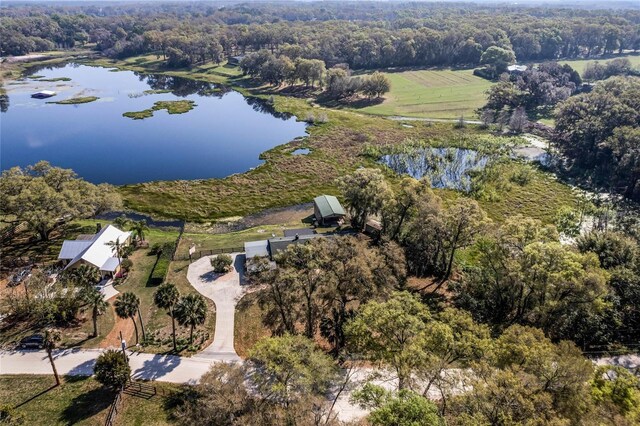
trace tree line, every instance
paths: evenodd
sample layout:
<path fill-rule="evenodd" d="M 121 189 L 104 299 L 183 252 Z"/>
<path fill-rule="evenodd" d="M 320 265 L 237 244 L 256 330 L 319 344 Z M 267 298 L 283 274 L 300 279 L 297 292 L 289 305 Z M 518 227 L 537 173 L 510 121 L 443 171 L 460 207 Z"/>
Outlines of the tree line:
<path fill-rule="evenodd" d="M 355 229 L 362 230 L 368 219 L 374 216 L 381 218 L 383 231 L 375 244 L 353 237 L 319 238 L 307 244 L 291 246 L 277 257 L 278 269 L 269 269 L 266 264 L 255 267 L 259 271 L 254 279 L 267 289 L 260 293 L 260 302 L 265 312 L 265 323 L 275 333 L 301 333 L 310 338 L 320 334 L 338 355 L 345 344 L 345 325 L 365 302 L 387 298 L 391 292 L 405 289 L 407 276 L 424 277 L 427 283 L 422 290 L 436 297 L 445 285 L 453 305 L 470 313 L 474 320 L 488 325 L 492 333 L 500 333 L 513 324 L 539 328 L 554 341 L 571 340 L 583 347 L 597 347 L 633 343 L 633 336 L 640 328 L 640 315 L 633 299 L 639 290 L 640 263 L 637 240 L 623 236 L 624 229 L 598 228 L 578 238 L 576 245 L 560 244 L 560 235 L 555 226 L 519 216 L 508 219 L 502 224 L 493 223 L 473 199 L 461 198 L 447 203 L 434 194 L 427 179 L 404 178 L 396 188 L 390 187 L 378 169 L 361 169 L 341 180 L 340 185 Z"/>
<path fill-rule="evenodd" d="M 169 66 L 219 61 L 225 57 L 266 49 L 294 60 L 298 58 L 323 60 L 329 67 L 344 63 L 354 70 L 398 66 L 477 66 L 490 48 L 505 49 L 520 61 L 541 61 L 559 58 L 590 57 L 640 49 L 639 14 L 635 11 L 582 11 L 578 15 L 567 9 L 534 9 L 493 6 L 408 4 L 341 7 L 313 4 L 243 6 L 239 4 L 215 9 L 207 5 L 182 5 L 174 6 L 142 5 L 100 8 L 93 6 L 15 6 L 3 8 L 0 18 L 0 50 L 3 55 L 17 55 L 37 51 L 95 44 L 96 49 L 111 57 L 125 57 L 138 54 L 159 52 Z"/>
<path fill-rule="evenodd" d="M 348 66 L 343 64 L 327 69 L 324 61 L 317 59 L 309 59 L 299 58 L 294 61 L 283 55 L 277 56 L 264 49 L 257 52 L 250 53 L 242 57 L 239 65 L 244 73 L 264 82 L 277 86 L 285 83 L 291 85 L 301 82 L 307 87 L 315 88 L 317 84 L 320 88 L 325 87 L 324 96 L 336 100 L 342 100 L 360 94 L 370 98 L 379 98 L 390 90 L 391 86 L 390 80 L 380 72 L 375 72 L 370 75 L 360 76 L 352 76 Z"/>

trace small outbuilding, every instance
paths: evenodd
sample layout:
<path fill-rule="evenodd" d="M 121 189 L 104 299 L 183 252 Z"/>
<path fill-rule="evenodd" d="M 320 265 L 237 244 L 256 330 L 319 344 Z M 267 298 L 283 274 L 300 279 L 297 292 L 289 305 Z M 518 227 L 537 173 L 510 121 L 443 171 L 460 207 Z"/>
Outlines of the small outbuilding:
<path fill-rule="evenodd" d="M 41 99 L 43 99 L 55 96 L 57 93 L 54 91 L 47 90 L 43 90 L 39 92 L 37 92 L 31 95 L 32 98 Z"/>
<path fill-rule="evenodd" d="M 256 257 L 269 257 L 268 240 L 262 240 L 260 241 L 245 242 L 244 245 L 245 253 L 245 257 L 247 260 Z"/>
<path fill-rule="evenodd" d="M 244 60 L 245 55 L 239 55 L 235 56 L 232 56 L 228 57 L 227 62 L 230 66 L 231 65 L 239 66 L 243 58 Z"/>
<path fill-rule="evenodd" d="M 314 212 L 315 218 L 318 224 L 323 225 L 340 222 L 346 215 L 345 211 L 336 197 L 328 195 L 322 195 L 314 198 Z"/>
<path fill-rule="evenodd" d="M 507 70 L 511 73 L 520 73 L 525 71 L 529 68 L 525 65 L 519 65 L 515 64 L 507 67 Z"/>

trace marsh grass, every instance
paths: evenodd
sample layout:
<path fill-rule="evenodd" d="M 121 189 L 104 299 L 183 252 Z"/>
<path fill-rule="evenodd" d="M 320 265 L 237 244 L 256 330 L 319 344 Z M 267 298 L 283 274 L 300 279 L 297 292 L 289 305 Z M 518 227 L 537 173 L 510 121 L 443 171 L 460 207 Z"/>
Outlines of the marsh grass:
<path fill-rule="evenodd" d="M 119 187 L 127 206 L 132 209 L 164 217 L 172 217 L 194 222 L 205 222 L 225 217 L 243 216 L 270 208 L 288 206 L 308 202 L 321 193 L 338 195 L 335 179 L 360 167 L 381 167 L 393 187 L 401 178 L 378 163 L 379 154 L 402 148 L 409 141 L 434 147 L 458 147 L 501 156 L 513 147 L 525 143 L 521 138 L 494 135 L 471 124 L 458 130 L 450 123 L 427 123 L 411 122 L 411 127 L 406 127 L 400 122 L 383 119 L 370 114 L 430 115 L 430 111 L 443 111 L 443 118 L 458 118 L 464 109 L 464 117 L 471 117 L 468 111 L 484 103 L 484 92 L 490 83 L 471 75 L 469 70 L 409 71 L 411 77 L 404 87 L 395 85 L 406 92 L 407 99 L 426 96 L 433 101 L 426 103 L 425 111 L 371 111 L 367 108 L 360 110 L 369 114 L 363 114 L 353 110 L 324 108 L 303 97 L 285 96 L 283 89 L 258 84 L 242 74 L 237 67 L 209 64 L 181 70 L 168 70 L 154 54 L 117 61 L 99 59 L 92 64 L 144 72 L 155 72 L 223 84 L 233 84 L 233 88 L 244 95 L 264 99 L 278 112 L 290 113 L 302 121 L 310 115 L 327 117 L 322 123 L 314 123 L 308 127 L 309 136 L 302 141 L 295 140 L 264 152 L 260 157 L 266 162 L 255 169 L 221 179 L 152 182 Z M 479 200 L 490 216 L 500 220 L 511 214 L 526 214 L 549 221 L 557 205 L 571 205 L 575 198 L 570 188 L 555 180 L 552 175 L 535 168 L 527 183 L 521 186 L 511 182 L 511 186 L 486 185 L 486 190 L 494 193 L 491 197 L 479 196 Z M 289 152 L 302 146 L 311 150 L 307 156 L 293 156 Z M 448 201 L 461 195 L 455 191 L 438 190 Z M 389 103 L 385 102 L 368 108 L 387 108 Z M 389 75 L 403 78 L 409 75 L 398 72 Z M 447 89 L 451 79 L 458 83 Z"/>
<path fill-rule="evenodd" d="M 71 81 L 71 78 L 67 77 L 57 77 L 53 78 L 41 78 L 37 81 L 44 82 L 66 82 Z"/>
<path fill-rule="evenodd" d="M 183 114 L 193 109 L 196 105 L 194 101 L 188 100 L 179 100 L 177 101 L 159 101 L 155 102 L 152 108 L 134 112 L 127 112 L 123 113 L 124 117 L 135 119 L 143 119 L 152 117 L 155 111 L 166 110 L 170 114 Z"/>
<path fill-rule="evenodd" d="M 69 105 L 77 104 L 81 104 L 93 102 L 99 99 L 98 97 L 92 96 L 87 96 L 85 97 L 78 97 L 57 101 L 51 101 L 46 103 L 50 104 Z"/>

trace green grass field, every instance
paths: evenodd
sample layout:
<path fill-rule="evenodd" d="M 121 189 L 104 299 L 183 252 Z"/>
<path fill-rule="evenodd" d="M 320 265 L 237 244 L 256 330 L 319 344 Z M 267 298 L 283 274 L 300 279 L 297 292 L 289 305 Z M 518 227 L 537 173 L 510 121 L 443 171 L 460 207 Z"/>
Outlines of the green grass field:
<path fill-rule="evenodd" d="M 587 64 L 587 63 L 596 62 L 596 61 L 602 64 L 604 64 L 616 58 L 612 58 L 599 60 L 595 58 L 589 59 L 560 61 L 561 64 L 568 64 L 582 75 Z M 640 54 L 636 55 L 625 55 L 615 57 L 620 58 L 625 57 L 629 59 L 633 67 L 640 68 Z"/>
<path fill-rule="evenodd" d="M 361 111 L 379 115 L 391 115 L 415 117 L 448 119 L 462 116 L 472 118 L 476 116 L 474 110 L 484 105 L 486 99 L 485 91 L 492 85 L 490 81 L 474 76 L 472 70 L 415 70 L 417 71 L 385 72 L 391 81 L 391 91 L 385 96 L 385 100 L 380 104 L 363 108 Z"/>
<path fill-rule="evenodd" d="M 36 425 L 104 425 L 111 404 L 113 400 L 113 395 L 92 378 L 82 377 L 65 377 L 63 384 L 58 387 L 52 387 L 55 383 L 53 376 L 23 375 L 17 376 L 5 375 L 0 377 L 0 405 L 7 405 L 13 407 L 18 416 L 22 418 L 22 423 L 9 423 L 13 424 Z M 178 389 L 177 385 L 165 383 L 154 383 L 159 394 L 147 399 L 126 395 L 123 399 L 123 408 L 118 414 L 116 425 L 164 425 L 171 424 L 168 413 L 164 408 L 166 397 L 172 390 Z"/>

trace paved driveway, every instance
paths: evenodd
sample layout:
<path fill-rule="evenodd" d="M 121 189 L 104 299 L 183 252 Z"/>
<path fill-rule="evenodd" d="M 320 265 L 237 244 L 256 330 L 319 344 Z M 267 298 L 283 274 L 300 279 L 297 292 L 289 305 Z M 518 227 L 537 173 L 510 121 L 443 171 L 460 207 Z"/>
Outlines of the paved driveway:
<path fill-rule="evenodd" d="M 195 357 L 189 358 L 171 355 L 162 355 L 128 352 L 133 379 L 154 380 L 177 383 L 197 383 L 201 376 L 208 371 L 214 360 Z M 45 351 L 21 351 L 0 352 L 0 374 L 52 374 L 52 370 Z M 54 357 L 57 370 L 62 375 L 92 375 L 96 359 L 105 349 L 68 349 L 54 351 Z"/>
<path fill-rule="evenodd" d="M 214 273 L 209 260 L 216 256 L 200 258 L 190 265 L 187 274 L 188 280 L 197 291 L 214 302 L 216 306 L 216 318 L 214 338 L 212 344 L 199 353 L 197 357 L 223 361 L 240 361 L 234 347 L 234 330 L 235 310 L 237 303 L 246 291 L 244 279 L 244 254 L 232 254 L 234 270 L 224 275 Z"/>

